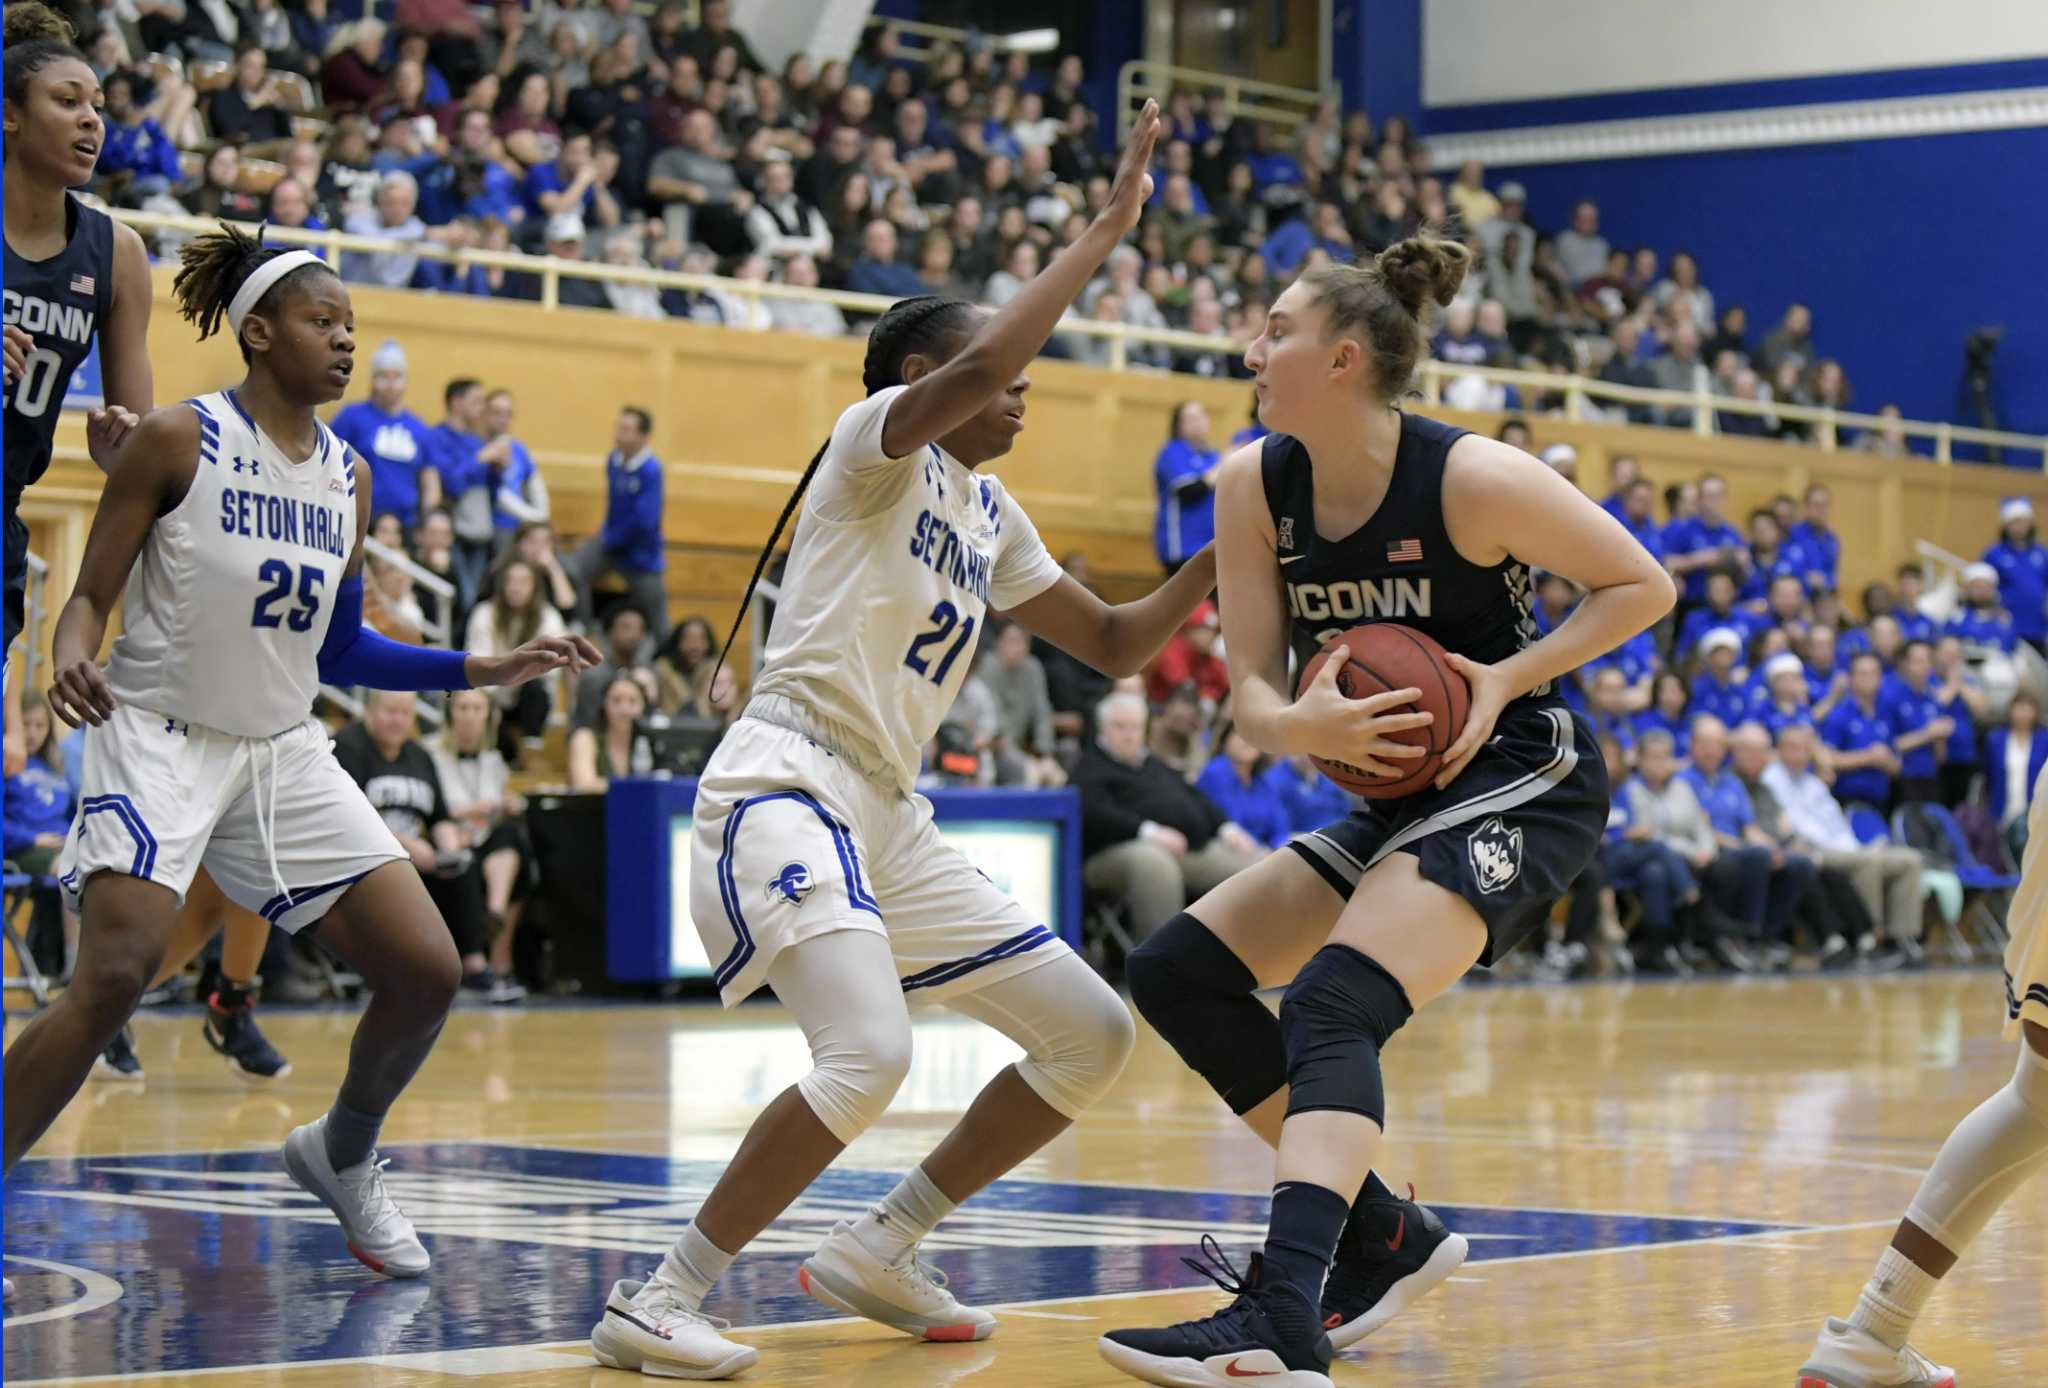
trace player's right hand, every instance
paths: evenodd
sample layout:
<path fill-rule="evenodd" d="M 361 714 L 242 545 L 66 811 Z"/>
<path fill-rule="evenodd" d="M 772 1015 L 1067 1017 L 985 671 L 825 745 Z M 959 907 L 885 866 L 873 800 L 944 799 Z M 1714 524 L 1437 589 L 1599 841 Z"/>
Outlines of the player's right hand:
<path fill-rule="evenodd" d="M 10 383 L 19 381 L 26 372 L 26 357 L 34 348 L 34 341 L 25 331 L 13 325 L 7 325 L 4 330 L 4 366 L 6 378 Z"/>
<path fill-rule="evenodd" d="M 1343 662 L 1334 658 L 1326 660 L 1309 687 L 1291 707 L 1294 719 L 1302 731 L 1301 743 L 1314 755 L 1350 764 L 1371 775 L 1389 777 L 1405 776 L 1410 768 L 1400 765 L 1426 755 L 1423 747 L 1391 740 L 1390 734 L 1431 725 L 1434 714 L 1424 711 L 1396 712 L 1420 697 L 1419 688 L 1391 690 L 1360 699 L 1349 698 L 1337 686 Z"/>
<path fill-rule="evenodd" d="M 116 710 L 117 704 L 100 666 L 90 659 L 76 662 L 59 670 L 48 695 L 48 701 L 52 709 L 67 725 L 75 728 L 87 724 L 100 727 Z"/>
<path fill-rule="evenodd" d="M 1136 120 L 1119 162 L 1109 197 L 1098 218 L 1121 236 L 1136 228 L 1154 187 L 1149 168 L 1161 125 L 1158 103 L 1148 99 Z"/>

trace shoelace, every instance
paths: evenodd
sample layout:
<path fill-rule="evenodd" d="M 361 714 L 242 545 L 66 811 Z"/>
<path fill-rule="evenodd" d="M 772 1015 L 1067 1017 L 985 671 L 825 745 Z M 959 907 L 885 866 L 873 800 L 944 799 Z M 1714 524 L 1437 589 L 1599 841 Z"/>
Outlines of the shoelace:
<path fill-rule="evenodd" d="M 1906 1367 L 1910 1368 L 1917 1377 L 1932 1381 L 1938 1376 L 1939 1367 L 1911 1346 L 1902 1346 L 1900 1352 L 1906 1363 Z"/>
<path fill-rule="evenodd" d="M 911 1244 L 896 1260 L 884 1265 L 914 1286 L 921 1280 L 936 1289 L 945 1290 L 949 1286 L 947 1275 L 934 1265 L 921 1259 L 918 1255 L 919 1245 Z"/>
<path fill-rule="evenodd" d="M 720 1333 L 730 1330 L 734 1322 L 689 1306 L 665 1283 L 660 1280 L 657 1271 L 649 1274 L 638 1297 L 633 1298 L 635 1308 L 646 1313 L 658 1328 L 664 1329 L 677 1322 L 703 1324 Z"/>
<path fill-rule="evenodd" d="M 1180 1323 L 1172 1329 L 1188 1332 L 1199 1338 L 1221 1344 L 1235 1338 L 1235 1325 L 1247 1303 L 1259 1301 L 1264 1295 L 1263 1290 L 1252 1286 L 1229 1259 L 1213 1236 L 1204 1234 L 1200 1242 L 1202 1258 L 1182 1257 L 1183 1264 L 1211 1280 L 1236 1299 L 1232 1304 L 1204 1318 Z"/>
<path fill-rule="evenodd" d="M 364 1174 L 336 1173 L 343 1185 L 349 1188 L 357 1206 L 370 1214 L 369 1223 L 363 1232 L 366 1237 L 374 1238 L 378 1230 L 394 1218 L 403 1218 L 403 1212 L 389 1195 L 385 1185 L 383 1173 L 390 1163 L 390 1159 L 378 1159 L 374 1152 L 358 1171 Z"/>

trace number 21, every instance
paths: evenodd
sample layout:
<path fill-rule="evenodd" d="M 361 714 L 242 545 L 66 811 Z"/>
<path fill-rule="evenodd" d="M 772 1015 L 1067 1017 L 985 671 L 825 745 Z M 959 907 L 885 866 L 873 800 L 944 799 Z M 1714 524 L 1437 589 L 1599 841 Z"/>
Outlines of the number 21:
<path fill-rule="evenodd" d="M 941 601 L 933 607 L 929 619 L 934 625 L 914 639 L 904 660 L 905 665 L 921 676 L 928 676 L 935 685 L 943 685 L 954 663 L 971 642 L 977 619 L 971 616 L 962 623 L 957 610 L 951 602 Z M 926 648 L 945 641 L 955 630 L 957 625 L 960 631 L 937 664 L 936 670 L 930 670 Z"/>

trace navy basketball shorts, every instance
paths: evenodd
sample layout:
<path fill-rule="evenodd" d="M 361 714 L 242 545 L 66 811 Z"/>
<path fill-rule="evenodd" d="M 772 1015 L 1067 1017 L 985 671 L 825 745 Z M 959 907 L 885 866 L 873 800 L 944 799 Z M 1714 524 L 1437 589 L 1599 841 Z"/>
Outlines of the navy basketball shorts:
<path fill-rule="evenodd" d="M 1337 822 L 1296 837 L 1288 844 L 1348 901 L 1363 874 L 1393 851 L 1416 856 L 1422 877 L 1466 899 L 1484 920 L 1489 940 L 1479 962 L 1491 965 L 1546 919 L 1552 907 L 1595 856 L 1608 818 L 1610 789 L 1596 739 L 1584 720 L 1553 700 L 1522 699 L 1501 713 L 1492 738 L 1448 787 L 1426 789 L 1398 800 L 1369 803 Z"/>

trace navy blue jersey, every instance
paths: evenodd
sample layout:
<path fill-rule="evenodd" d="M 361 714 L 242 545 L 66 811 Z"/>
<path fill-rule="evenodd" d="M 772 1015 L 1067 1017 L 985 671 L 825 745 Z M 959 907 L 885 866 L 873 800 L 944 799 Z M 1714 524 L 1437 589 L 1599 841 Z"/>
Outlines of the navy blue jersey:
<path fill-rule="evenodd" d="M 26 261 L 9 246 L 5 250 L 4 321 L 28 334 L 35 341 L 24 372 L 6 391 L 5 418 L 6 640 L 10 645 L 23 624 L 23 592 L 28 534 L 17 513 L 21 491 L 41 478 L 50 463 L 56 426 L 69 380 L 86 358 L 111 306 L 114 274 L 113 223 L 105 214 L 67 197 L 67 243 L 58 254 L 44 261 Z"/>
<path fill-rule="evenodd" d="M 1531 614 L 1529 569 L 1511 557 L 1491 567 L 1471 563 L 1455 550 L 1448 535 L 1442 505 L 1443 473 L 1451 445 L 1469 431 L 1403 412 L 1401 438 L 1387 495 L 1366 522 L 1344 538 L 1326 539 L 1315 527 L 1313 467 L 1305 446 L 1290 436 L 1275 433 L 1265 438 L 1262 465 L 1265 494 L 1272 515 L 1290 625 L 1290 643 L 1301 666 L 1334 636 L 1356 625 L 1380 621 L 1397 622 L 1429 635 L 1446 649 L 1486 665 L 1506 660 L 1541 635 Z M 1548 684 L 1532 692 L 1550 694 Z"/>

